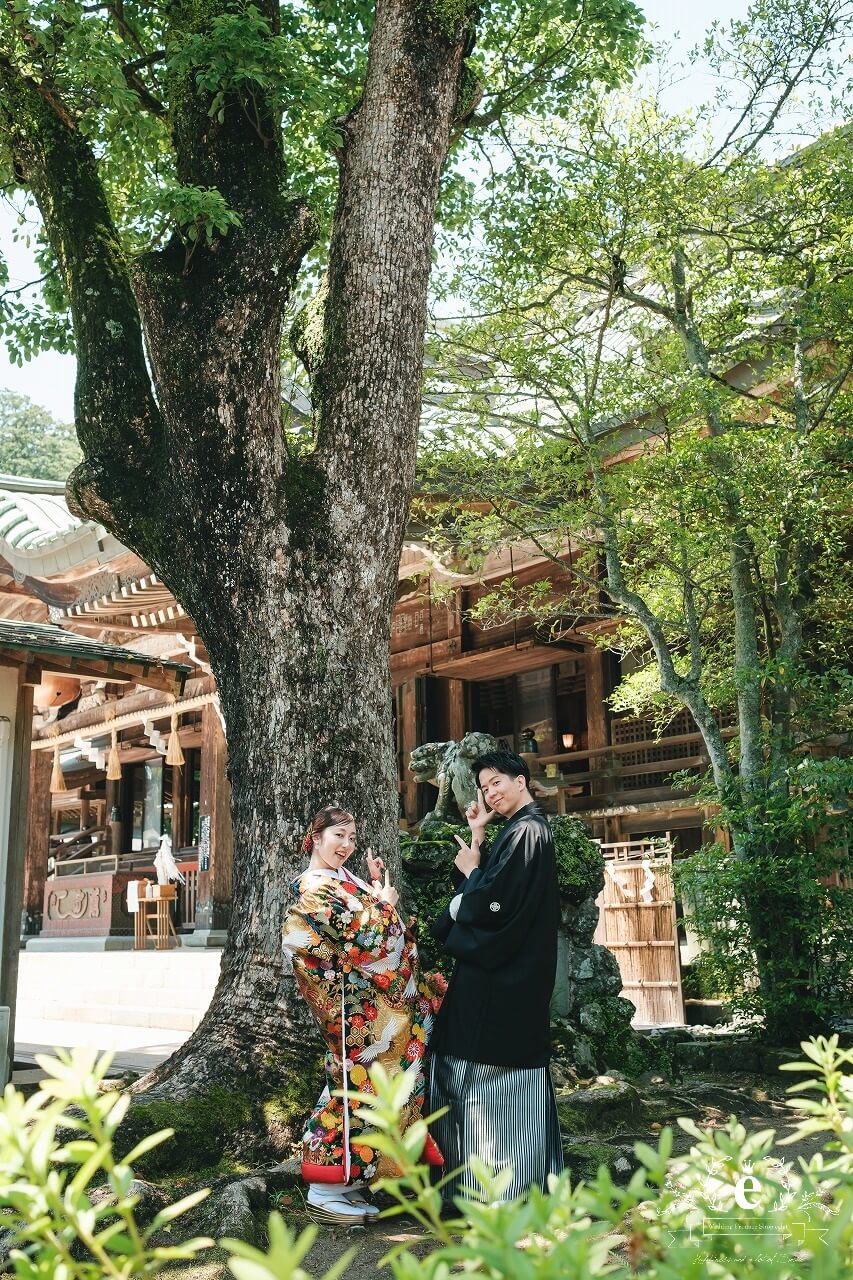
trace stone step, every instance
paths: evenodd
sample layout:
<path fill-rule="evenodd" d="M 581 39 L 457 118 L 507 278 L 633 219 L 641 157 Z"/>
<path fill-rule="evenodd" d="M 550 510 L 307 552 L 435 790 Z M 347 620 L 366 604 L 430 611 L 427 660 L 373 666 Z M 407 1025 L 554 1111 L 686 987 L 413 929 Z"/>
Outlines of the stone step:
<path fill-rule="evenodd" d="M 156 1008 L 193 1011 L 206 1008 L 212 997 L 215 984 L 196 985 L 185 987 L 174 984 L 167 987 L 151 987 L 135 984 L 129 987 L 120 986 L 111 981 L 98 988 L 91 988 L 84 984 L 71 984 L 60 989 L 47 987 L 40 984 L 19 984 L 17 1008 L 24 1009 L 32 1016 L 51 1016 L 37 1011 L 49 1006 L 67 1008 L 82 1006 L 96 1006 L 122 1009 L 129 1007 Z"/>
<path fill-rule="evenodd" d="M 38 1006 L 24 1004 L 18 1005 L 24 1017 L 55 1023 L 92 1026 L 99 1025 L 110 1026 L 117 1025 L 146 1028 L 155 1027 L 169 1030 L 190 1032 L 198 1026 L 204 1015 L 205 1009 L 182 1009 L 159 1006 L 145 1007 L 137 1004 L 125 1005 L 109 1005 L 100 1003 L 78 1004 L 45 1003 Z"/>
<path fill-rule="evenodd" d="M 54 1022 L 158 1027 L 187 1032 L 197 1027 L 209 1004 L 218 979 L 221 953 L 214 950 L 186 951 L 182 949 L 170 952 L 22 952 L 20 956 L 18 991 L 18 1011 L 24 1017 Z"/>
<path fill-rule="evenodd" d="M 68 1050 L 79 1045 L 95 1049 L 99 1054 L 109 1051 L 114 1055 L 111 1070 L 141 1072 L 149 1070 L 170 1056 L 190 1034 L 186 1031 L 156 1027 L 136 1027 L 119 1024 L 89 1024 L 46 1021 L 17 1016 L 15 1060 L 20 1064 L 34 1063 L 39 1055 L 51 1056 L 58 1045 Z"/>

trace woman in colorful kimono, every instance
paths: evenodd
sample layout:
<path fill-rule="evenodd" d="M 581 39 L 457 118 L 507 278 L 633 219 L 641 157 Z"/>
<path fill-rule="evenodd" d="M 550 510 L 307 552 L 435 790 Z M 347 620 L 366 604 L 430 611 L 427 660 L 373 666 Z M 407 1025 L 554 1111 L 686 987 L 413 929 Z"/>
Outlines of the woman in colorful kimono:
<path fill-rule="evenodd" d="M 351 1091 L 373 1092 L 366 1068 L 379 1061 L 390 1075 L 406 1069 L 413 1074 L 413 1087 L 400 1123 L 404 1129 L 421 1115 L 425 1094 L 423 1057 L 444 981 L 439 974 L 427 981 L 421 976 L 415 940 L 396 909 L 398 895 L 380 858 L 367 855 L 370 886 L 344 867 L 356 847 L 355 822 L 350 813 L 330 804 L 316 815 L 303 842 L 310 864 L 292 885 L 296 898 L 283 924 L 283 946 L 292 959 L 295 979 L 326 1041 L 326 1085 L 307 1124 L 303 1140 L 302 1174 L 309 1187 L 307 1202 L 326 1219 L 355 1224 L 378 1212 L 360 1193 L 375 1177 L 393 1173 L 388 1161 L 359 1139 L 365 1125 L 347 1098 Z M 431 1164 L 443 1163 L 437 1148 L 429 1137 L 423 1156 Z"/>

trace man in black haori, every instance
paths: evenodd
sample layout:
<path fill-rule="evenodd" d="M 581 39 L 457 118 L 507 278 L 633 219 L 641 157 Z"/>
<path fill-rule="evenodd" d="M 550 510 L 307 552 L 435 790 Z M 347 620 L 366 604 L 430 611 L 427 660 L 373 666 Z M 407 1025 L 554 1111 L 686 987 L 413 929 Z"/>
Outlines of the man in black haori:
<path fill-rule="evenodd" d="M 547 818 L 529 793 L 529 768 L 519 756 L 505 750 L 482 755 L 474 764 L 479 796 L 466 812 L 471 833 L 470 847 L 457 837 L 460 847 L 452 876 L 459 892 L 431 930 L 456 962 L 431 1038 L 430 1110 L 448 1109 L 431 1127 L 449 1171 L 465 1165 L 473 1154 L 497 1171 L 512 1165 L 513 1177 L 500 1198 L 509 1200 L 535 1185 L 546 1189 L 548 1174 L 562 1171 L 563 1161 L 555 1097 L 550 1074 L 550 1004 L 556 969 L 559 905 L 555 852 Z M 479 852 L 485 827 L 495 816 L 506 819 L 486 856 Z M 445 1200 L 477 1184 L 470 1173 L 463 1173 L 441 1190 Z"/>

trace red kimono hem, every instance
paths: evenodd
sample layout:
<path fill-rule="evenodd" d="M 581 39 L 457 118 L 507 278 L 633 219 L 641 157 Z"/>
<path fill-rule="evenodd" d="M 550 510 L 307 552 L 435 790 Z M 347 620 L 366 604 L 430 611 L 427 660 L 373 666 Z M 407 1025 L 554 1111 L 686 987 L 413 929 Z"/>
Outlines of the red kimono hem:
<path fill-rule="evenodd" d="M 304 1181 L 310 1183 L 343 1184 L 348 1182 L 344 1165 L 324 1165 L 301 1161 L 301 1176 Z"/>

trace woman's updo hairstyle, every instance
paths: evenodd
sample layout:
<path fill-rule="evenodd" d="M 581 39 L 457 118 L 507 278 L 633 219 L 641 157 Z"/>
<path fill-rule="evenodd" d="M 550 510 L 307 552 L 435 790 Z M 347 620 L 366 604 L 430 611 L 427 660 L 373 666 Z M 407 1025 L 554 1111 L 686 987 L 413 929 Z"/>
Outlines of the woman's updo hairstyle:
<path fill-rule="evenodd" d="M 354 817 L 351 813 L 337 805 L 331 803 L 319 810 L 310 823 L 302 843 L 303 850 L 306 854 L 312 851 L 314 836 L 318 836 L 325 830 L 330 827 L 354 821 Z"/>

